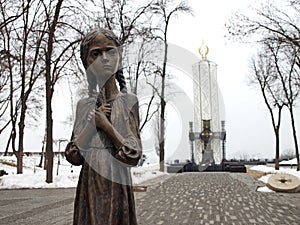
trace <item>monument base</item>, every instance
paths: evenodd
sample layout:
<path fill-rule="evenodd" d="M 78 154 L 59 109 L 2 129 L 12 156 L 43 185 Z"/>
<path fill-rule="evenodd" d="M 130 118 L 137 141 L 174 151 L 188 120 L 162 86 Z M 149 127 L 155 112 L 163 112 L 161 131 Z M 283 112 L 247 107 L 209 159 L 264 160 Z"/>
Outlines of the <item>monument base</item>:
<path fill-rule="evenodd" d="M 246 173 L 247 171 L 245 164 L 241 163 L 223 162 L 222 164 L 218 164 L 204 165 L 205 164 L 200 165 L 193 163 L 189 162 L 184 164 L 185 163 L 172 164 L 167 166 L 167 172 L 169 173 L 173 173 L 192 172 L 233 172 Z"/>

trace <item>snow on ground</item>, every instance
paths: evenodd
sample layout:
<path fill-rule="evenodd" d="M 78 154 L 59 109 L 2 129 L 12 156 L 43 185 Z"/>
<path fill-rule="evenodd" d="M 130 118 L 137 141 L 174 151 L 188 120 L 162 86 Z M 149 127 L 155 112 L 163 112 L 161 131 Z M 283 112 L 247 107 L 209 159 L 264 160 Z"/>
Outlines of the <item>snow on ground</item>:
<path fill-rule="evenodd" d="M 0 177 L 0 189 L 6 189 L 29 188 L 63 188 L 76 187 L 81 167 L 79 166 L 73 166 L 69 163 L 63 158 L 58 159 L 58 157 L 54 157 L 53 178 L 53 183 L 49 184 L 45 182 L 46 176 L 46 171 L 38 166 L 40 162 L 40 156 L 23 156 L 23 174 L 16 174 L 16 156 L 0 156 L 0 169 L 5 171 L 9 174 Z M 159 165 L 146 165 L 142 167 L 134 167 L 131 169 L 133 184 L 137 185 L 144 181 L 166 174 L 159 171 Z M 58 160 L 61 161 L 58 167 Z"/>
<path fill-rule="evenodd" d="M 284 167 L 280 167 L 279 170 L 275 170 L 275 168 L 273 167 L 268 166 L 264 165 L 259 165 L 249 168 L 252 170 L 254 170 L 266 173 L 266 175 L 259 178 L 259 180 L 265 183 L 267 183 L 269 178 L 274 174 L 277 173 L 287 173 L 295 176 L 299 178 L 300 180 L 300 171 L 296 171 L 296 169 L 293 169 Z M 271 190 L 267 187 L 260 187 L 256 190 L 258 191 L 265 192 L 274 192 Z M 290 163 L 285 163 L 288 161 L 284 161 L 284 163 L 279 163 L 282 164 L 292 164 L 293 166 L 293 162 L 296 162 L 296 158 L 287 162 L 289 162 Z"/>
<path fill-rule="evenodd" d="M 133 182 L 133 184 L 139 184 L 147 180 L 151 179 L 167 174 L 159 171 L 159 164 L 152 164 L 150 165 L 145 165 L 141 167 L 133 167 L 131 170 Z"/>
<path fill-rule="evenodd" d="M 49 184 L 45 182 L 46 176 L 45 170 L 39 167 L 40 160 L 40 156 L 24 156 L 23 161 L 23 174 L 16 174 L 16 156 L 0 156 L 0 170 L 4 170 L 9 174 L 0 177 L 0 189 L 30 188 L 61 188 L 76 187 L 81 166 L 73 166 L 62 157 L 54 157 L 53 178 L 53 183 Z M 166 174 L 159 171 L 159 165 L 145 165 L 141 167 L 134 167 L 131 169 L 133 184 L 137 185 L 147 180 Z M 259 179 L 259 180 L 267 183 L 270 176 L 275 173 L 288 173 L 298 177 L 300 180 L 300 172 L 293 169 L 281 167 L 279 171 L 270 166 L 262 165 L 258 165 L 250 168 L 252 170 L 260 171 L 267 174 Z M 258 191 L 267 192 L 271 192 L 273 191 L 266 187 L 260 187 Z M 58 168 L 58 160 L 60 160 L 60 164 Z"/>
<path fill-rule="evenodd" d="M 287 160 L 283 160 L 278 164 L 283 165 L 297 165 L 297 158 L 293 158 L 295 159 Z"/>

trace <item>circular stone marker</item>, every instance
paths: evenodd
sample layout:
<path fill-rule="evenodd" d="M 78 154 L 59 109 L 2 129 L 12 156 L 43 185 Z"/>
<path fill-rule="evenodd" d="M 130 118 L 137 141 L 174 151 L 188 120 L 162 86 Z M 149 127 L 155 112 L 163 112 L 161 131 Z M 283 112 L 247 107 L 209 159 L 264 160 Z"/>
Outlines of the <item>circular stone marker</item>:
<path fill-rule="evenodd" d="M 272 175 L 269 179 L 267 185 L 267 187 L 274 191 L 279 192 L 291 192 L 289 193 L 295 192 L 299 192 L 300 190 L 300 179 L 294 175 L 281 173 L 279 173 Z"/>

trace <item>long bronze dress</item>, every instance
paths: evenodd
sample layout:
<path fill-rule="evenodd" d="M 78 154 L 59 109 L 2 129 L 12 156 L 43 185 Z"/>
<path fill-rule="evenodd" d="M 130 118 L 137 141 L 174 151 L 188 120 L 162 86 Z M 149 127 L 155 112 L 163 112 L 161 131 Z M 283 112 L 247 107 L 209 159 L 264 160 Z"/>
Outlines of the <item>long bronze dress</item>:
<path fill-rule="evenodd" d="M 72 149 L 80 149 L 81 156 L 79 161 L 72 164 L 82 164 L 75 200 L 73 224 L 88 225 L 137 225 L 135 210 L 135 205 L 130 171 L 130 167 L 137 165 L 140 158 L 142 149 L 139 132 L 139 124 L 138 103 L 136 95 L 120 93 L 114 101 L 110 102 L 112 111 L 110 116 L 110 120 L 115 129 L 125 138 L 125 144 L 122 149 L 116 150 L 110 140 L 102 130 L 95 127 L 95 134 L 85 148 L 77 146 L 75 140 L 87 122 L 88 114 L 91 110 L 95 108 L 95 98 L 88 98 L 80 100 L 77 105 L 76 116 L 72 137 L 72 141 L 67 145 L 66 151 Z"/>

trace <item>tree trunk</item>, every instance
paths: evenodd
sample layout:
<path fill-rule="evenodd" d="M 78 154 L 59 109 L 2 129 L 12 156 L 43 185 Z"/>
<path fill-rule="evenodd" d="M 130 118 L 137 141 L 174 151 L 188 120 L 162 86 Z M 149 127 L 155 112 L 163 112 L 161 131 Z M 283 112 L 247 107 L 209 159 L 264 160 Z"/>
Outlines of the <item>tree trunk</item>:
<path fill-rule="evenodd" d="M 16 157 L 18 157 L 18 153 L 16 149 L 16 120 L 17 119 L 13 118 L 12 123 L 11 139 L 11 143 L 13 155 L 14 153 Z M 17 114 L 17 109 L 15 109 L 16 111 Z"/>
<path fill-rule="evenodd" d="M 14 109 L 14 92 L 15 88 L 14 86 L 13 65 L 11 57 L 11 55 L 8 55 L 7 59 L 8 63 L 9 73 L 9 83 L 10 81 L 9 90 L 9 105 L 10 109 L 11 129 L 11 133 L 8 141 L 7 144 L 5 153 L 7 154 L 10 143 L 11 143 L 12 151 L 16 156 L 17 158 L 15 145 L 16 133 L 16 127 L 17 109 L 17 105 Z M 7 49 L 5 49 L 9 52 L 11 48 L 10 45 L 11 41 L 10 40 L 10 35 L 8 35 L 7 38 Z M 6 27 L 7 23 L 3 29 L 4 30 L 6 34 L 10 34 L 8 27 L 7 26 Z"/>
<path fill-rule="evenodd" d="M 22 107 L 20 119 L 19 126 L 19 139 L 18 150 L 17 170 L 17 174 L 22 174 L 23 172 L 23 162 L 24 144 L 24 136 L 25 120 L 26 106 L 23 102 Z"/>
<path fill-rule="evenodd" d="M 297 171 L 299 171 L 300 170 L 299 159 L 299 150 L 297 138 L 295 123 L 293 112 L 293 108 L 289 108 L 290 115 L 291 119 L 291 123 L 293 132 L 293 136 L 295 149 L 295 153 L 297 161 Z"/>
<path fill-rule="evenodd" d="M 20 100 L 21 108 L 19 126 L 18 154 L 17 155 L 17 172 L 18 174 L 22 174 L 23 170 L 23 157 L 24 147 L 23 143 L 25 122 L 26 110 L 27 106 L 26 108 L 27 95 L 25 95 L 26 81 L 26 64 L 27 44 L 29 34 L 28 27 L 28 11 L 24 14 L 23 18 L 24 22 L 23 33 L 23 37 L 21 61 L 21 71 L 22 71 L 20 75 L 21 77 L 21 87 Z M 26 2 L 22 2 L 22 8 L 25 9 L 25 5 L 23 4 Z"/>
<path fill-rule="evenodd" d="M 42 149 L 40 161 L 38 167 L 42 168 L 44 156 L 44 145 L 43 143 Z"/>
<path fill-rule="evenodd" d="M 51 59 L 52 57 L 55 32 L 58 20 L 59 20 L 59 16 L 63 1 L 64 0 L 58 0 L 56 5 L 55 7 L 55 11 L 53 20 L 49 28 L 49 34 L 47 44 L 47 50 L 46 55 L 45 66 L 46 74 L 45 72 L 46 80 L 46 120 L 47 128 L 46 126 L 47 131 L 46 152 L 47 169 L 46 174 L 46 182 L 48 183 L 52 183 L 53 181 L 53 130 L 52 107 L 52 96 L 53 96 L 55 80 L 53 79 L 52 81 L 51 70 Z M 50 20 L 50 17 L 46 18 Z"/>
<path fill-rule="evenodd" d="M 164 150 L 165 144 L 165 109 L 166 102 L 165 104 L 164 98 L 161 97 L 161 107 L 160 124 L 160 129 L 159 146 L 159 153 L 160 167 L 160 171 L 163 172 L 164 172 L 164 166 L 165 158 L 164 159 L 165 152 L 165 148 Z M 163 85 L 162 90 L 164 90 L 164 86 Z"/>
<path fill-rule="evenodd" d="M 164 58 L 162 72 L 162 78 L 160 102 L 161 107 L 160 122 L 160 133 L 159 142 L 160 170 L 162 172 L 164 172 L 165 168 L 164 169 L 165 159 L 165 113 L 166 102 L 165 99 L 165 88 L 166 68 L 168 47 L 166 33 L 167 35 L 167 26 L 166 24 L 164 43 L 165 47 L 164 52 Z"/>
<path fill-rule="evenodd" d="M 51 70 L 51 58 L 53 46 L 53 41 L 54 40 L 49 37 L 48 47 L 48 51 L 46 54 L 46 134 L 47 132 L 46 145 L 45 163 L 46 169 L 46 182 L 48 183 L 52 183 L 53 181 L 53 129 L 52 108 L 52 97 L 53 89 L 52 91 Z M 49 36 L 52 33 L 50 32 Z"/>
<path fill-rule="evenodd" d="M 17 172 L 18 174 L 22 174 L 23 172 L 23 163 L 24 145 L 24 139 L 25 121 L 27 107 L 26 103 L 28 98 L 28 94 L 23 93 L 23 91 L 22 89 L 21 98 L 21 111 L 19 124 L 19 140 L 18 147 Z M 25 83 L 24 84 L 24 89 L 25 87 Z M 21 81 L 23 82 L 23 80 Z M 22 88 L 23 89 L 23 85 Z M 25 79 L 24 81 L 25 82 Z"/>
<path fill-rule="evenodd" d="M 12 124 L 11 137 L 11 141 L 12 151 L 15 155 L 18 158 L 15 144 L 16 140 L 16 120 L 18 112 L 17 105 L 14 107 L 14 87 L 15 89 L 14 85 L 13 74 L 10 60 L 10 56 L 8 59 L 10 68 L 10 115 Z"/>
<path fill-rule="evenodd" d="M 47 123 L 47 132 L 46 151 L 46 176 L 46 182 L 48 183 L 52 183 L 53 181 L 53 128 L 52 109 L 51 103 L 52 101 L 52 93 L 51 88 L 48 87 L 48 89 L 46 92 L 46 107 L 47 113 L 46 111 Z M 46 79 L 46 87 L 48 86 L 50 81 L 47 82 L 48 79 Z"/>
<path fill-rule="evenodd" d="M 23 170 L 23 153 L 22 151 L 18 151 L 16 152 L 17 162 L 17 174 L 22 174 Z"/>
<path fill-rule="evenodd" d="M 279 170 L 279 160 L 280 150 L 280 146 L 279 143 L 280 145 L 279 135 L 280 137 L 279 132 L 279 127 L 278 125 L 275 129 L 275 170 Z"/>
<path fill-rule="evenodd" d="M 273 127 L 275 134 L 275 152 L 276 150 L 275 157 L 275 170 L 279 170 L 279 165 L 280 147 L 280 135 L 279 130 L 280 132 L 281 118 L 281 114 L 283 106 L 284 105 L 280 105 L 279 107 L 278 105 L 278 114 L 277 125 L 275 125 L 274 120 L 274 118 L 272 112 L 270 112 L 272 116 L 272 121 Z"/>

